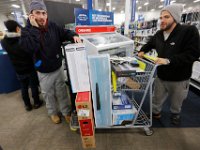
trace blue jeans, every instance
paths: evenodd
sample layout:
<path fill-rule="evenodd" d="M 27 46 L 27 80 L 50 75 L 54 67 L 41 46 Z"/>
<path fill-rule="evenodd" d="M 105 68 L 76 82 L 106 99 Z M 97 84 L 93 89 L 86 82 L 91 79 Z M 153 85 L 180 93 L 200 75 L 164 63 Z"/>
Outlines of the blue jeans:
<path fill-rule="evenodd" d="M 33 73 L 21 75 L 17 74 L 17 77 L 20 82 L 21 88 L 22 100 L 23 98 L 24 103 L 26 106 L 30 106 L 31 105 L 28 91 L 29 87 L 30 86 L 32 94 L 32 98 L 34 99 L 34 104 L 38 104 L 39 102 L 39 92 L 38 88 L 39 84 L 37 73 L 36 71 L 31 72 Z"/>

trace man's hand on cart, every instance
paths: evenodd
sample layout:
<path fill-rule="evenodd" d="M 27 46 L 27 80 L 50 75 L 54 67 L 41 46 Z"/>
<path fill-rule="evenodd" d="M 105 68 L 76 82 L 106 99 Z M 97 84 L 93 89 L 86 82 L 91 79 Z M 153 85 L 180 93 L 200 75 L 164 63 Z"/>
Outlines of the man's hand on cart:
<path fill-rule="evenodd" d="M 143 51 L 139 51 L 141 52 L 138 52 L 138 57 L 143 58 L 145 53 Z"/>
<path fill-rule="evenodd" d="M 78 36 L 74 36 L 73 38 L 75 43 L 82 43 L 82 41 L 80 37 Z"/>
<path fill-rule="evenodd" d="M 157 57 L 157 58 L 154 62 L 156 63 L 154 64 L 162 65 L 166 65 L 170 63 L 169 59 L 165 58 L 161 58 Z"/>

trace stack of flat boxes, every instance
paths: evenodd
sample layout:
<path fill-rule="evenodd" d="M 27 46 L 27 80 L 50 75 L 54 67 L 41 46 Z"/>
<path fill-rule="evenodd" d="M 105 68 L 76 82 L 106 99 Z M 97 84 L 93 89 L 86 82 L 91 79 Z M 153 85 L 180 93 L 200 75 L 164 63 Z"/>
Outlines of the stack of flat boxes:
<path fill-rule="evenodd" d="M 78 118 L 80 128 L 81 136 L 82 140 L 83 148 L 94 148 L 96 147 L 95 142 L 94 122 L 93 115 L 92 107 L 91 96 L 91 92 L 79 92 L 77 93 L 76 102 L 76 107 Z"/>

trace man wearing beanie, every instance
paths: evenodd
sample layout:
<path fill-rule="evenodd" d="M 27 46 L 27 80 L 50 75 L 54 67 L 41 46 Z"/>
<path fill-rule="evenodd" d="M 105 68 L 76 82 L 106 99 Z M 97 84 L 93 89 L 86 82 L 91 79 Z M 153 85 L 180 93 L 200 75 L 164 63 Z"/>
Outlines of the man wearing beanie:
<path fill-rule="evenodd" d="M 62 65 L 62 53 L 61 46 L 62 42 L 67 41 L 72 41 L 76 43 L 81 41 L 77 34 L 69 30 L 65 30 L 54 23 L 48 20 L 48 16 L 46 7 L 42 0 L 33 0 L 30 5 L 29 17 L 26 28 L 22 32 L 21 40 L 21 44 L 31 53 L 35 61 L 35 68 L 37 69 L 41 88 L 42 93 L 46 102 L 46 107 L 48 111 L 48 114 L 53 122 L 53 123 L 57 124 L 61 122 L 61 120 L 58 114 L 57 106 L 56 102 L 58 102 L 59 109 L 68 123 L 70 120 L 71 106 L 70 101 L 68 96 L 67 98 L 67 91 L 65 83 L 63 70 Z"/>
<path fill-rule="evenodd" d="M 192 66 L 194 61 L 198 60 L 200 53 L 200 40 L 198 31 L 195 26 L 180 25 L 181 15 L 183 8 L 182 4 L 172 4 L 162 9 L 160 15 L 160 29 L 150 40 L 147 44 L 143 46 L 138 54 L 139 57 L 143 57 L 144 54 L 152 49 L 156 49 L 158 56 L 154 63 L 159 65 L 157 69 L 157 76 L 155 80 L 155 86 L 153 98 L 153 117 L 156 119 L 160 119 L 163 104 L 168 97 L 171 102 L 170 110 L 171 114 L 171 123 L 175 125 L 179 125 L 181 121 L 181 117 L 180 116 L 182 104 L 184 100 L 187 96 L 189 88 L 189 80 L 191 76 L 192 70 Z"/>
<path fill-rule="evenodd" d="M 41 102 L 39 98 L 38 83 L 38 79 L 36 71 L 35 72 L 33 61 L 30 55 L 25 51 L 27 50 L 23 49 L 19 43 L 20 39 L 21 27 L 16 21 L 12 20 L 9 20 L 4 23 L 8 31 L 7 32 L 3 40 L 2 41 L 2 47 L 6 50 L 15 70 L 19 81 L 21 86 L 21 92 L 22 98 L 24 102 L 25 108 L 28 111 L 32 110 L 32 106 L 30 100 L 28 91 L 29 87 L 30 86 L 32 93 L 32 95 L 34 102 L 33 108 L 37 109 L 38 108 L 42 105 L 42 100 Z"/>

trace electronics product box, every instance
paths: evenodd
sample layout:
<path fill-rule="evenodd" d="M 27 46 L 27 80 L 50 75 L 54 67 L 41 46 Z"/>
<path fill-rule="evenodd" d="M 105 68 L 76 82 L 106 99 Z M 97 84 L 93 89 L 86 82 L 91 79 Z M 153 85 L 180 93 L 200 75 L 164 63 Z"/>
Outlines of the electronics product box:
<path fill-rule="evenodd" d="M 76 107 L 79 123 L 81 135 L 82 140 L 83 148 L 94 148 L 96 147 L 95 142 L 94 122 L 93 118 L 93 114 L 91 100 L 91 93 L 89 92 L 78 92 L 76 98 L 75 104 L 76 102 Z"/>
<path fill-rule="evenodd" d="M 90 90 L 90 86 L 88 68 L 87 58 L 85 46 L 83 43 L 76 43 L 74 44 L 69 44 L 65 46 L 65 49 L 67 64 L 69 72 L 70 80 L 72 88 L 72 92 L 74 93 L 88 91 Z"/>
<path fill-rule="evenodd" d="M 132 109 L 132 103 L 130 101 L 128 96 L 124 93 L 120 93 L 120 95 L 113 95 L 112 105 L 112 109 L 114 110 L 125 109 Z"/>
<path fill-rule="evenodd" d="M 91 92 L 78 92 L 77 94 L 75 104 L 76 102 L 76 109 L 78 117 L 78 120 L 91 119 L 93 118 L 92 104 L 91 99 Z"/>
<path fill-rule="evenodd" d="M 125 109 L 117 110 L 113 110 L 113 125 L 122 125 L 126 123 L 124 122 L 132 122 L 136 115 L 137 111 L 135 107 L 131 108 L 133 109 Z"/>
<path fill-rule="evenodd" d="M 96 146 L 95 141 L 94 126 L 93 119 L 85 119 L 83 120 L 79 120 L 79 124 L 80 128 L 81 136 L 83 148 L 95 148 Z"/>

